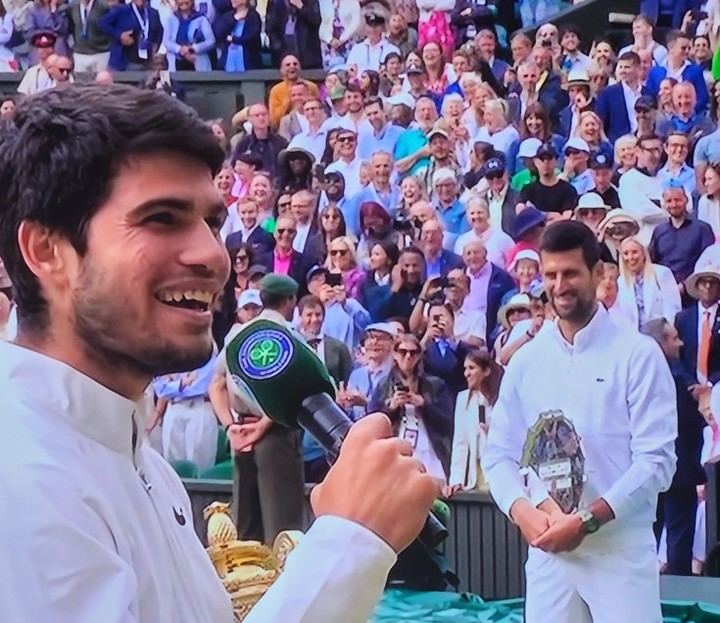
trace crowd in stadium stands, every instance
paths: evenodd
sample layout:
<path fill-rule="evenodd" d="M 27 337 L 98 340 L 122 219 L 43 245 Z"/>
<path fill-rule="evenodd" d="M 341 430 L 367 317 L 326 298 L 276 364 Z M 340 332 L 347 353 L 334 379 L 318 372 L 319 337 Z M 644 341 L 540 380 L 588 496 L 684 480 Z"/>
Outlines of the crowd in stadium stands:
<path fill-rule="evenodd" d="M 265 310 L 281 311 L 325 363 L 337 386 L 337 401 L 354 420 L 377 408 L 389 413 L 398 435 L 411 441 L 428 470 L 446 482 L 445 495 L 487 487 L 479 465 L 505 365 L 555 317 L 544 293 L 538 244 L 547 223 L 576 218 L 597 233 L 604 273 L 596 295 L 615 321 L 641 330 L 660 342 L 676 380 L 679 413 L 678 468 L 658 521 L 661 560 L 670 573 L 699 571 L 703 556 L 704 462 L 720 453 L 720 395 L 713 386 L 720 378 L 720 46 L 720 0 L 644 1 L 624 48 L 602 37 L 586 41 L 575 26 L 556 27 L 549 19 L 562 5 L 555 0 L 406 0 L 362 2 L 339 0 L 165 0 L 119 4 L 103 0 L 8 2 L 0 6 L 0 71 L 27 69 L 18 91 L 27 94 L 68 85 L 76 72 L 95 72 L 98 82 L 111 82 L 115 70 L 144 69 L 240 71 L 279 66 L 281 78 L 264 101 L 252 102 L 232 118 L 232 131 L 217 120 L 208 122 L 228 156 L 215 181 L 229 211 L 221 234 L 231 257 L 232 277 L 217 308 L 214 330 L 219 353 L 232 328 Z M 226 435 L 236 455 L 227 472 L 246 484 L 239 522 L 244 536 L 272 540 L 276 526 L 301 527 L 303 508 L 289 505 L 302 481 L 317 482 L 329 468 L 323 450 L 307 435 L 279 430 L 266 419 L 237 419 L 226 403 L 226 381 L 212 360 L 203 369 L 156 379 L 149 396 L 152 414 L 148 427 L 166 458 L 195 475 L 219 475 Z M 13 337 L 12 290 L 7 280 L 0 282 L 0 331 Z M 164 71 L 144 85 L 181 96 L 181 87 Z M 293 278 L 296 291 L 261 288 L 269 272 Z M 510 24 L 541 24 L 533 38 L 507 29 Z M 16 99 L 4 97 L 0 109 L 3 121 L 11 123 Z M 302 78 L 305 69 L 326 69 L 320 84 Z"/>

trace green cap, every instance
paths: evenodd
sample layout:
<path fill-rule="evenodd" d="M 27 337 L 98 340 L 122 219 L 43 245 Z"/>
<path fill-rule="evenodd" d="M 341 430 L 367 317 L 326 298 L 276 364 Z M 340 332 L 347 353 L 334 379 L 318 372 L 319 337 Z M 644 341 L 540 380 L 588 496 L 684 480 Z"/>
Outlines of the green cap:
<path fill-rule="evenodd" d="M 292 278 L 281 274 L 271 273 L 264 276 L 260 282 L 260 291 L 278 296 L 287 297 L 291 297 L 297 294 L 299 286 L 297 282 Z"/>

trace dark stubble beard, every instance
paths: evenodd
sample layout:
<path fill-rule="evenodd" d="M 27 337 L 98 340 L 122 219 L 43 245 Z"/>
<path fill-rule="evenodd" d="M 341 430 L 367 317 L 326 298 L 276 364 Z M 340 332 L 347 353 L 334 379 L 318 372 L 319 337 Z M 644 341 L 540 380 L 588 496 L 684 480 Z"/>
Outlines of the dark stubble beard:
<path fill-rule="evenodd" d="M 105 367 L 135 373 L 140 376 L 154 377 L 165 374 L 195 370 L 205 364 L 212 354 L 213 348 L 212 338 L 209 331 L 206 340 L 198 338 L 191 347 L 184 348 L 173 342 L 172 337 L 141 326 L 141 320 L 133 313 L 133 309 L 127 302 L 127 293 L 118 288 L 109 280 L 103 278 L 98 270 L 85 263 L 79 278 L 79 283 L 73 294 L 73 308 L 75 332 L 82 341 L 88 356 Z"/>
<path fill-rule="evenodd" d="M 583 297 L 582 293 L 578 293 L 575 305 L 569 310 L 562 312 L 557 307 L 553 297 L 552 304 L 553 308 L 558 317 L 562 320 L 577 326 L 584 326 L 591 318 L 595 309 L 596 303 L 596 299 L 595 295 Z"/>

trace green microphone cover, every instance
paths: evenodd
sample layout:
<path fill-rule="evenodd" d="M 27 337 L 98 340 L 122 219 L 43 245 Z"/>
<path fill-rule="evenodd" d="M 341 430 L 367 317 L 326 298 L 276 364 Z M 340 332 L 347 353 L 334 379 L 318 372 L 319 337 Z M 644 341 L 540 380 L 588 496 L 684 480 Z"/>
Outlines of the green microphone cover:
<path fill-rule="evenodd" d="M 323 393 L 335 396 L 335 386 L 324 364 L 302 338 L 285 325 L 266 319 L 250 321 L 226 346 L 226 355 L 230 394 L 239 398 L 246 408 L 233 407 L 240 411 L 267 415 L 275 421 L 290 427 L 298 427 L 297 420 L 303 400 L 310 396 Z"/>

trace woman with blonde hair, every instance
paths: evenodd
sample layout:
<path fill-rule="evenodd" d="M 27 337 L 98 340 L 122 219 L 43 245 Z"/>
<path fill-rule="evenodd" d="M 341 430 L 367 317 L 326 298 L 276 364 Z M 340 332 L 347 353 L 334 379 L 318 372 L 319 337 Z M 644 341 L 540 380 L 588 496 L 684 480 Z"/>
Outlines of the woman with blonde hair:
<path fill-rule="evenodd" d="M 638 328 L 653 319 L 664 318 L 673 323 L 676 315 L 681 309 L 681 300 L 678 286 L 670 269 L 664 266 L 652 263 L 647 247 L 634 236 L 624 239 L 620 245 L 620 255 L 618 285 L 618 301 L 621 315 L 634 326 Z"/>
<path fill-rule="evenodd" d="M 516 128 L 510 124 L 509 117 L 508 102 L 502 99 L 496 98 L 485 101 L 483 118 L 484 124 L 479 130 L 474 140 L 492 144 L 495 150 L 503 153 L 506 157 L 506 161 L 509 160 L 509 156 L 514 143 L 519 139 L 519 134 Z"/>
<path fill-rule="evenodd" d="M 461 490 L 486 489 L 486 484 L 480 466 L 480 459 L 484 449 L 493 408 L 496 402 L 503 373 L 503 369 L 493 360 L 486 349 L 479 349 L 468 352 L 464 364 L 464 375 L 469 388 L 458 393 L 455 406 L 453 440 L 448 484 L 443 491 L 445 497 L 449 497 Z"/>
<path fill-rule="evenodd" d="M 638 141 L 637 137 L 632 134 L 627 134 L 620 137 L 615 141 L 614 148 L 614 160 L 616 167 L 612 180 L 612 182 L 616 187 L 622 174 L 635 167 L 637 163 L 637 145 Z"/>
<path fill-rule="evenodd" d="M 613 147 L 606 136 L 601 118 L 593 111 L 588 110 L 581 113 L 578 118 L 578 122 L 574 135 L 586 141 L 591 151 L 591 157 L 602 153 L 611 161 L 613 156 Z"/>
<path fill-rule="evenodd" d="M 498 96 L 492 88 L 488 84 L 483 82 L 477 85 L 474 91 L 474 96 L 470 102 L 470 106 L 463 114 L 462 119 L 462 123 L 468 130 L 470 136 L 475 136 L 480 128 L 484 123 L 484 107 L 487 101 L 498 98 Z"/>
<path fill-rule="evenodd" d="M 331 273 L 340 274 L 348 298 L 358 298 L 361 287 L 366 277 L 366 273 L 358 264 L 355 245 L 352 239 L 348 236 L 340 236 L 333 239 L 329 244 L 328 253 L 325 265 Z"/>

